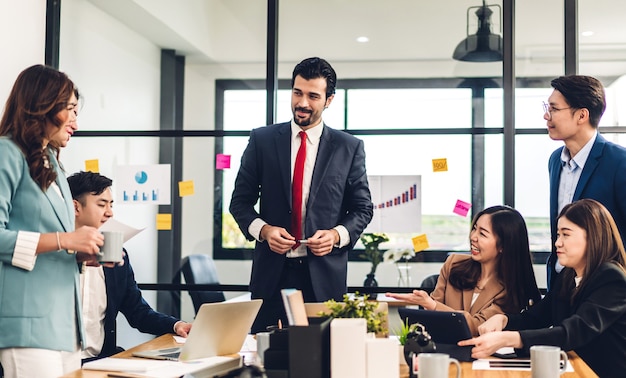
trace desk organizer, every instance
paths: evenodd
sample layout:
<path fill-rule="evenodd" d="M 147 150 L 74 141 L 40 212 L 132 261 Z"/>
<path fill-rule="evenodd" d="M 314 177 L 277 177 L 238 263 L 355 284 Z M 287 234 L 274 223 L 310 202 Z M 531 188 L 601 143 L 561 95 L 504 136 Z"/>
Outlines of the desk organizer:
<path fill-rule="evenodd" d="M 289 326 L 289 376 L 292 378 L 330 378 L 330 324 L 332 319 L 328 318 L 313 317 L 315 318 L 308 318 L 310 326 Z"/>

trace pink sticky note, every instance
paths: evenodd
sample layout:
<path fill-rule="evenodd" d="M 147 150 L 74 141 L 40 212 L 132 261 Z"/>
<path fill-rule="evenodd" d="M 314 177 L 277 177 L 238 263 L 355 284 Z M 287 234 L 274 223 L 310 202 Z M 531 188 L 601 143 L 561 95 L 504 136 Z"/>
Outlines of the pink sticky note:
<path fill-rule="evenodd" d="M 231 156 L 229 155 L 221 154 L 217 154 L 216 157 L 216 169 L 226 169 L 230 168 L 230 162 Z"/>
<path fill-rule="evenodd" d="M 472 205 L 469 203 L 465 202 L 461 200 L 457 200 L 456 204 L 454 208 L 453 212 L 461 216 L 466 217 Z"/>

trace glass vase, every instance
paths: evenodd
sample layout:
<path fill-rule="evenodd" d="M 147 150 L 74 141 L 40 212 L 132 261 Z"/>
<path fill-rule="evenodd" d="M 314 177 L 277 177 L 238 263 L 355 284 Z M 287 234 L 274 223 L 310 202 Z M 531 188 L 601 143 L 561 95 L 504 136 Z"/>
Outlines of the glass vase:
<path fill-rule="evenodd" d="M 396 262 L 397 272 L 398 270 L 398 274 L 397 287 L 411 287 L 411 267 L 407 261 L 402 262 Z"/>

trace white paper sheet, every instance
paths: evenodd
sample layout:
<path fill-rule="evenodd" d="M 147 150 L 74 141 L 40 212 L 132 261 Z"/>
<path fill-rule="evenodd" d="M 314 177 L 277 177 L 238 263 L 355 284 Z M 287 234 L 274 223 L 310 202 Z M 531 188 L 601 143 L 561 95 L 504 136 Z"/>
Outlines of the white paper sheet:
<path fill-rule="evenodd" d="M 124 243 L 146 228 L 141 229 L 137 229 L 118 221 L 113 218 L 109 218 L 109 220 L 102 225 L 99 230 L 100 232 L 109 231 L 113 231 L 122 232 L 124 235 Z"/>
<path fill-rule="evenodd" d="M 233 359 L 233 357 L 221 356 L 215 356 L 208 358 L 185 362 L 158 360 L 140 359 L 106 358 L 93 361 L 84 364 L 82 368 L 85 370 L 90 370 L 113 371 L 129 373 L 140 376 L 159 378 L 171 378 L 180 377 L 186 374 L 192 373 Z"/>
<path fill-rule="evenodd" d="M 529 359 L 480 359 L 473 361 L 472 368 L 474 370 L 506 370 L 527 371 L 531 371 Z M 566 368 L 566 372 L 574 372 L 573 366 L 568 362 Z"/>

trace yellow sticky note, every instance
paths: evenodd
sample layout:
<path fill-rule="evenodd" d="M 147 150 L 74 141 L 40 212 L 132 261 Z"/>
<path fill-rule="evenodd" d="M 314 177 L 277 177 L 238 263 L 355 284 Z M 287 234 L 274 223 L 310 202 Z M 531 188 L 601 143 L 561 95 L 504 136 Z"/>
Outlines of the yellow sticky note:
<path fill-rule="evenodd" d="M 446 158 L 441 158 L 439 159 L 434 159 L 432 160 L 433 170 L 435 172 L 443 172 L 448 171 L 447 160 Z"/>
<path fill-rule="evenodd" d="M 193 195 L 194 193 L 194 182 L 191 180 L 187 181 L 181 181 L 178 183 L 179 189 L 179 196 L 183 197 L 184 196 Z"/>
<path fill-rule="evenodd" d="M 429 245 L 426 234 L 422 234 L 412 238 L 413 247 L 415 252 L 419 252 L 429 248 Z"/>
<path fill-rule="evenodd" d="M 85 163 L 85 171 L 87 171 L 95 173 L 99 173 L 99 163 L 98 159 L 93 159 L 91 160 L 86 160 Z"/>
<path fill-rule="evenodd" d="M 170 214 L 157 214 L 156 219 L 156 229 L 159 230 L 171 230 L 172 220 L 172 215 Z"/>

